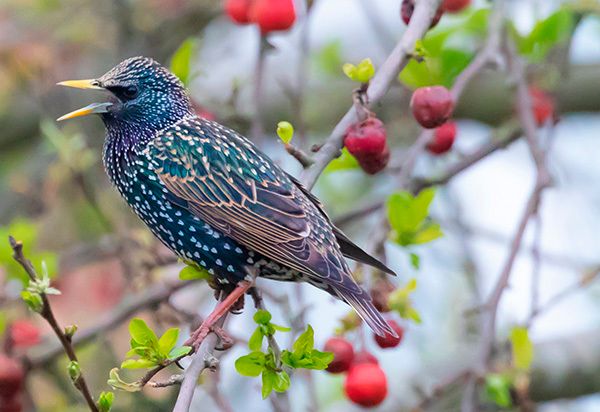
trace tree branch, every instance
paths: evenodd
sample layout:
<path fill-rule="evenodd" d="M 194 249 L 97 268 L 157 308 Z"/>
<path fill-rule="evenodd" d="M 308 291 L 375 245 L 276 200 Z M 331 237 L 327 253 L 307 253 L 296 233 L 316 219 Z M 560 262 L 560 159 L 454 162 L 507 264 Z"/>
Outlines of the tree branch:
<path fill-rule="evenodd" d="M 153 307 L 167 300 L 177 291 L 189 286 L 194 281 L 186 282 L 177 282 L 152 285 L 142 293 L 123 300 L 119 307 L 110 312 L 102 318 L 97 324 L 85 330 L 79 331 L 75 334 L 72 341 L 72 345 L 77 346 L 90 342 L 98 336 L 116 327 L 127 320 L 136 313 L 147 308 Z M 41 352 L 35 352 L 28 355 L 26 359 L 26 363 L 29 368 L 35 368 L 44 367 L 62 353 L 62 347 L 59 343 L 50 345 L 44 345 Z"/>
<path fill-rule="evenodd" d="M 417 3 L 409 24 L 401 39 L 394 49 L 372 79 L 366 92 L 367 101 L 370 106 L 379 101 L 386 93 L 413 54 L 415 43 L 425 35 L 429 28 L 433 17 L 441 0 L 422 0 Z M 307 188 L 311 189 L 322 172 L 329 163 L 338 156 L 343 145 L 343 139 L 346 129 L 357 121 L 358 117 L 353 105 L 338 123 L 324 144 L 314 157 L 315 163 L 303 172 L 300 179 Z"/>
<path fill-rule="evenodd" d="M 79 365 L 79 361 L 73 348 L 71 338 L 65 334 L 63 330 L 59 325 L 56 319 L 46 294 L 42 292 L 40 295 L 42 302 L 42 306 L 40 314 L 48 323 L 58 338 L 62 346 L 70 361 L 75 362 Z M 16 262 L 19 263 L 28 275 L 31 281 L 35 282 L 39 279 L 36 272 L 31 262 L 25 256 L 23 252 L 23 243 L 15 240 L 13 236 L 9 236 L 9 242 L 13 252 L 13 257 Z M 80 372 L 76 378 L 73 378 L 73 384 L 81 393 L 85 400 L 89 408 L 93 412 L 97 412 L 98 409 L 94 401 L 84 377 L 83 372 Z"/>

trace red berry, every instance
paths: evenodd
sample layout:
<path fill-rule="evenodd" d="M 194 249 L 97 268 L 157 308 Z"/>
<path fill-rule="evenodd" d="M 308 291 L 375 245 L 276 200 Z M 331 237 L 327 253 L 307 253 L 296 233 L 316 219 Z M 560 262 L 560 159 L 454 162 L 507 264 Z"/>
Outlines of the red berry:
<path fill-rule="evenodd" d="M 554 117 L 555 112 L 555 108 L 554 99 L 544 91 L 532 85 L 529 89 L 533 111 L 536 122 L 538 126 L 545 124 L 547 120 Z"/>
<path fill-rule="evenodd" d="M 264 35 L 273 31 L 287 30 L 293 25 L 296 19 L 294 0 L 255 0 L 253 3 L 249 13 L 251 21 L 257 23 L 261 29 L 261 33 Z"/>
<path fill-rule="evenodd" d="M 437 127 L 445 123 L 452 113 L 454 106 L 453 98 L 448 89 L 443 86 L 430 86 L 416 89 L 413 93 L 410 104 L 414 117 L 423 127 L 428 129 Z"/>
<path fill-rule="evenodd" d="M 444 11 L 451 13 L 456 13 L 461 11 L 469 6 L 471 2 L 471 0 L 443 0 L 441 7 Z"/>
<path fill-rule="evenodd" d="M 362 350 L 364 351 L 357 352 L 355 353 L 354 358 L 352 364 L 353 366 L 363 364 L 374 364 L 378 365 L 379 364 L 378 360 L 374 355 L 367 351 Z"/>
<path fill-rule="evenodd" d="M 403 21 L 408 25 L 411 19 L 415 6 L 415 0 L 403 0 L 401 7 L 401 16 Z M 439 22 L 443 14 L 444 10 L 441 5 L 437 11 L 431 22 L 430 29 L 436 26 Z"/>
<path fill-rule="evenodd" d="M 390 157 L 390 153 L 389 149 L 386 144 L 385 149 L 381 153 L 373 155 L 368 155 L 357 157 L 357 160 L 362 169 L 367 173 L 373 175 L 379 172 L 384 169 L 387 165 L 389 161 Z"/>
<path fill-rule="evenodd" d="M 381 154 L 386 147 L 387 135 L 384 125 L 378 118 L 370 117 L 361 122 L 351 125 L 346 131 L 344 139 L 344 143 L 349 152 L 356 157 L 371 155 Z"/>
<path fill-rule="evenodd" d="M 247 24 L 251 22 L 249 14 L 250 8 L 252 4 L 252 0 L 226 0 L 224 8 L 226 13 L 230 18 L 234 22 L 240 24 Z"/>
<path fill-rule="evenodd" d="M 335 337 L 328 339 L 324 347 L 324 351 L 333 353 L 334 357 L 333 361 L 328 366 L 326 370 L 331 373 L 339 373 L 347 371 L 350 367 L 354 358 L 354 350 L 352 344 L 345 339 L 340 337 Z"/>
<path fill-rule="evenodd" d="M 394 320 L 389 320 L 388 323 L 396 333 L 399 337 L 394 337 L 388 334 L 385 336 L 374 335 L 375 340 L 379 347 L 384 348 L 388 348 L 395 347 L 399 345 L 402 339 L 404 333 L 404 329 Z"/>
<path fill-rule="evenodd" d="M 8 399 L 14 397 L 19 393 L 23 386 L 24 380 L 24 371 L 22 366 L 19 362 L 12 358 L 11 358 L 4 354 L 0 354 L 0 398 L 4 398 Z"/>
<path fill-rule="evenodd" d="M 390 156 L 389 149 L 387 145 L 387 134 L 383 124 L 378 118 L 370 117 L 361 122 L 351 125 L 347 130 L 344 139 L 345 146 L 352 155 L 355 156 L 364 171 L 370 174 L 374 174 L 384 169 L 388 162 Z"/>
<path fill-rule="evenodd" d="M 40 341 L 40 334 L 39 330 L 36 325 L 31 322 L 27 320 L 18 320 L 13 323 L 10 327 L 10 339 L 12 344 L 16 347 L 26 348 L 38 344 Z"/>
<path fill-rule="evenodd" d="M 431 153 L 437 155 L 445 153 L 449 151 L 452 147 L 454 143 L 456 135 L 456 124 L 450 121 L 446 123 L 435 129 L 434 135 L 432 140 L 427 145 L 427 150 Z"/>
<path fill-rule="evenodd" d="M 7 398 L 0 398 L 0 412 L 22 412 L 23 408 L 22 409 L 22 404 L 19 396 L 15 396 Z"/>
<path fill-rule="evenodd" d="M 378 405 L 383 402 L 387 395 L 387 380 L 384 371 L 376 364 L 365 363 L 353 366 L 346 377 L 344 388 L 347 397 L 353 402 L 365 407 L 372 407 Z"/>

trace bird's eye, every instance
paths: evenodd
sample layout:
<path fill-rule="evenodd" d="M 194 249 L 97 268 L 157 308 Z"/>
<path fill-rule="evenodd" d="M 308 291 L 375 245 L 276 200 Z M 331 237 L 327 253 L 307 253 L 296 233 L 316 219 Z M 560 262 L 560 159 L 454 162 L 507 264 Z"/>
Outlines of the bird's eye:
<path fill-rule="evenodd" d="M 127 99 L 132 99 L 138 96 L 138 89 L 136 86 L 132 85 L 124 88 L 122 92 L 123 96 Z"/>

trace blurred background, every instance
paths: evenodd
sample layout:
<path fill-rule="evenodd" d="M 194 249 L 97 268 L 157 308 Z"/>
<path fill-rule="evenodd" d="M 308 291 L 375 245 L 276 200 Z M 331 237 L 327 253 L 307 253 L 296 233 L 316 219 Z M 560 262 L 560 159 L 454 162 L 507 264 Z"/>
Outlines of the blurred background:
<path fill-rule="evenodd" d="M 176 283 L 181 264 L 150 235 L 110 185 L 102 166 L 103 125 L 95 118 L 57 124 L 56 117 L 94 101 L 91 93 L 55 87 L 60 80 L 98 77 L 125 58 L 143 54 L 173 68 L 188 85 L 199 114 L 214 119 L 250 137 L 290 173 L 298 176 L 302 168 L 275 135 L 277 121 L 286 120 L 295 125 L 294 144 L 309 152 L 311 145 L 323 142 L 352 103 L 353 82 L 342 72 L 342 65 L 370 58 L 378 69 L 407 28 L 400 18 L 400 0 L 321 0 L 296 2 L 297 21 L 290 30 L 270 34 L 263 43 L 256 25 L 236 25 L 224 12 L 219 0 L 1 0 L 0 5 L 0 329 L 8 352 L 28 365 L 25 410 L 74 411 L 86 409 L 65 372 L 66 359 L 49 327 L 19 299 L 27 278 L 11 257 L 8 234 L 24 241 L 26 253 L 40 271 L 44 261 L 54 286 L 63 292 L 50 300 L 61 325 L 77 324 L 86 341 L 76 347 L 92 393 L 110 389 L 106 383 L 110 369 L 118 367 L 129 347 L 128 320 L 139 315 L 158 332 L 179 325 L 183 342 L 191 318 L 208 313 L 214 302 L 210 288 L 202 282 L 162 296 L 163 285 Z M 497 371 L 505 371 L 506 343 L 513 327 L 527 325 L 534 355 L 527 386 L 529 409 L 517 403 L 514 409 L 550 411 L 600 411 L 600 287 L 595 276 L 600 267 L 600 33 L 599 4 L 595 1 L 505 0 L 512 31 L 523 38 L 540 31 L 531 48 L 521 50 L 528 63 L 528 79 L 554 99 L 557 122 L 545 122 L 536 133 L 549 146 L 548 163 L 554 185 L 544 192 L 540 210 L 527 229 L 498 312 L 496 338 L 499 343 Z M 409 300 L 422 319 L 420 324 L 391 314 L 406 329 L 402 344 L 391 350 L 379 349 L 369 331 L 349 331 L 348 339 L 376 354 L 388 378 L 389 394 L 377 411 L 408 411 L 422 404 L 429 410 L 460 411 L 464 387 L 459 381 L 439 396 L 430 396 L 435 387 L 473 361 L 482 335 L 479 315 L 502 270 L 537 173 L 524 139 L 518 138 L 438 187 L 430 214 L 444 232 L 440 239 L 406 248 L 388 240 L 380 252 L 399 276 L 391 281 L 396 288 L 415 278 L 418 286 Z M 421 131 L 408 106 L 412 89 L 429 84 L 451 85 L 486 40 L 491 5 L 485 1 L 475 1 L 459 13 L 447 14 L 428 35 L 440 41 L 427 69 L 412 61 L 379 104 L 371 108 L 386 125 L 392 156 L 387 169 L 374 176 L 367 175 L 346 154 L 326 170 L 314 188 L 330 215 L 354 241 L 370 250 L 381 214 L 369 210 L 397 190 L 397 168 Z M 459 99 L 454 115 L 458 130 L 453 150 L 439 157 L 424 153 L 417 157 L 412 180 L 433 179 L 503 134 L 514 124 L 514 90 L 511 77 L 500 61 L 499 68 L 480 71 Z M 264 281 L 260 282 L 276 324 L 288 325 L 299 316 L 315 329 L 316 347 L 321 348 L 350 310 L 314 288 Z M 261 399 L 259 380 L 238 375 L 232 363 L 248 349 L 241 343 L 222 355 L 218 373 L 204 373 L 191 408 L 198 411 L 224 409 L 223 398 L 232 410 L 269 411 L 273 404 Z M 292 376 L 291 410 L 359 410 L 344 397 L 343 376 L 317 372 Z M 169 411 L 177 394 L 177 386 L 134 393 L 116 392 L 114 411 Z M 229 320 L 227 330 L 242 343 L 254 329 L 249 302 L 246 312 Z M 481 410 L 511 410 L 483 392 Z M 375 283 L 378 278 L 359 271 L 358 276 Z M 134 370 L 123 374 L 131 381 L 141 376 Z"/>

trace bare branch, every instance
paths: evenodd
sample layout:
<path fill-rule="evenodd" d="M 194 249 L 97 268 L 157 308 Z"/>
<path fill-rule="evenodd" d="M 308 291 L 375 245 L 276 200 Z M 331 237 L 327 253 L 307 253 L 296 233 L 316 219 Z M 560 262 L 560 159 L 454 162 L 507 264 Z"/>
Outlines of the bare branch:
<path fill-rule="evenodd" d="M 71 338 L 66 335 L 58 323 L 56 319 L 46 294 L 40 293 L 42 301 L 42 308 L 40 314 L 48 323 L 60 341 L 64 351 L 72 362 L 79 362 L 71 342 Z M 15 261 L 21 265 L 32 281 L 38 280 L 37 274 L 31 262 L 25 256 L 23 252 L 23 243 L 15 240 L 12 236 L 9 236 L 9 242 L 13 252 L 13 257 Z M 82 371 L 77 378 L 73 380 L 73 384 L 82 394 L 89 408 L 93 412 L 97 412 L 98 409 L 94 401 L 84 377 Z"/>
<path fill-rule="evenodd" d="M 197 351 L 192 357 L 192 361 L 190 365 L 186 370 L 184 376 L 173 412 L 188 412 L 190 407 L 200 374 L 206 369 L 216 370 L 219 361 L 213 354 L 219 339 L 215 333 L 210 333 L 204 340 Z M 227 315 L 218 320 L 216 325 L 222 327 Z"/>

